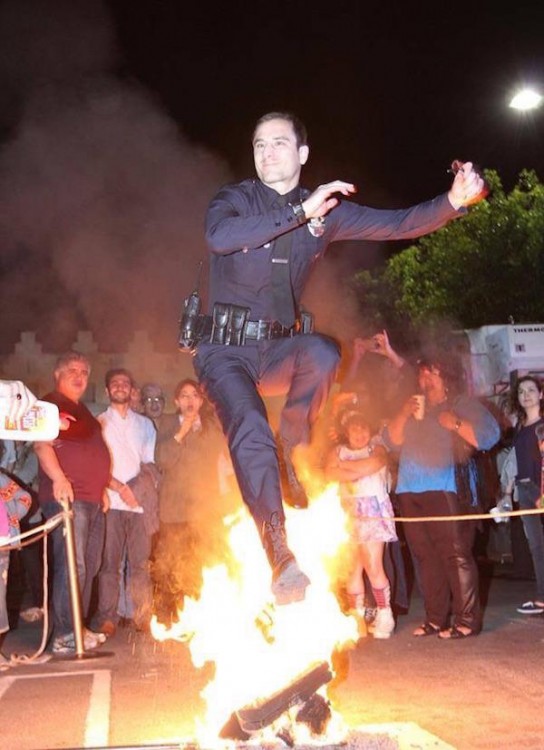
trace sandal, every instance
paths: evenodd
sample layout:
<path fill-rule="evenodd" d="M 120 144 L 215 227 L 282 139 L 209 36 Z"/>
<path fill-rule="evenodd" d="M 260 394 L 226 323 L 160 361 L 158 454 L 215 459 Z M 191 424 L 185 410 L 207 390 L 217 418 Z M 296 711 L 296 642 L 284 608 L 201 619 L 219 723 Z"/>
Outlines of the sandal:
<path fill-rule="evenodd" d="M 440 631 L 440 627 L 437 626 L 429 622 L 425 622 L 414 630 L 412 634 L 415 637 L 424 637 L 428 636 L 437 635 Z"/>
<path fill-rule="evenodd" d="M 439 639 L 444 640 L 453 640 L 464 639 L 469 637 L 478 635 L 478 631 L 470 629 L 469 628 L 467 633 L 459 629 L 459 627 L 454 625 L 449 629 L 444 630 L 440 631 L 438 635 Z"/>

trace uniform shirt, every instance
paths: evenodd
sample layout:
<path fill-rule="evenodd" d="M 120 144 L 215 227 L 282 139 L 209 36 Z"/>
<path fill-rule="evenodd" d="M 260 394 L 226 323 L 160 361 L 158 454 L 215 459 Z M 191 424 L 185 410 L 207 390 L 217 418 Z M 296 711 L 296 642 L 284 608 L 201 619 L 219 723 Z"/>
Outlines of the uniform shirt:
<path fill-rule="evenodd" d="M 274 239 L 288 231 L 293 230 L 293 240 L 290 263 L 291 282 L 295 300 L 298 305 L 314 262 L 322 256 L 331 242 L 343 240 L 394 240 L 414 238 L 437 229 L 455 217 L 464 214 L 464 209 L 457 211 L 452 207 L 446 194 L 408 209 L 396 210 L 377 210 L 343 200 L 326 216 L 323 227 L 318 227 L 312 222 L 298 226 L 291 206 L 273 207 L 278 194 L 256 178 L 222 188 L 210 204 L 206 219 L 206 238 L 211 253 L 210 266 L 209 313 L 216 302 L 235 304 L 251 308 L 251 319 L 273 319 L 270 282 Z M 309 195 L 309 191 L 297 187 L 287 195 L 291 202 L 303 200 Z"/>
<path fill-rule="evenodd" d="M 43 400 L 56 404 L 61 412 L 71 415 L 76 421 L 69 421 L 68 429 L 60 432 L 58 438 L 53 441 L 52 445 L 63 472 L 72 485 L 75 499 L 101 503 L 103 492 L 109 482 L 110 476 L 110 455 L 103 438 L 100 424 L 83 403 L 77 403 L 56 391 L 44 396 Z M 39 485 L 38 498 L 40 503 L 54 500 L 51 478 L 39 466 Z"/>
<path fill-rule="evenodd" d="M 140 464 L 154 462 L 156 431 L 152 420 L 145 416 L 140 415 L 129 409 L 125 418 L 116 410 L 110 406 L 107 410 L 97 417 L 102 427 L 103 437 L 109 449 L 112 461 L 112 477 L 124 483 L 135 477 L 140 471 Z M 143 513 L 143 507 L 132 508 L 124 502 L 118 492 L 108 487 L 107 491 L 109 496 L 111 509 Z"/>

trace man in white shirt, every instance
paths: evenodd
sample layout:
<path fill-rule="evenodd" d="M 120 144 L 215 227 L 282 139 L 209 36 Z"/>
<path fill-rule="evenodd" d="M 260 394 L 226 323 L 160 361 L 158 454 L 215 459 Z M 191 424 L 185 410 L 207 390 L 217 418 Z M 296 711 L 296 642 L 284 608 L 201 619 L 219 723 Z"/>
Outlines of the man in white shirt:
<path fill-rule="evenodd" d="M 104 439 L 110 451 L 112 460 L 112 475 L 107 490 L 109 501 L 109 509 L 106 515 L 106 534 L 103 560 L 99 576 L 99 593 L 97 619 L 99 631 L 108 636 L 115 635 L 118 619 L 117 608 L 120 589 L 120 569 L 125 547 L 130 571 L 129 591 L 134 605 L 134 621 L 137 629 L 148 630 L 152 604 L 152 589 L 149 568 L 149 560 L 151 552 L 151 536 L 144 509 L 127 482 L 133 479 L 140 473 L 142 464 L 151 464 L 154 460 L 156 431 L 152 421 L 130 409 L 131 390 L 134 382 L 130 372 L 120 367 L 107 372 L 105 378 L 106 388 L 110 401 L 108 409 L 98 417 L 102 427 Z"/>

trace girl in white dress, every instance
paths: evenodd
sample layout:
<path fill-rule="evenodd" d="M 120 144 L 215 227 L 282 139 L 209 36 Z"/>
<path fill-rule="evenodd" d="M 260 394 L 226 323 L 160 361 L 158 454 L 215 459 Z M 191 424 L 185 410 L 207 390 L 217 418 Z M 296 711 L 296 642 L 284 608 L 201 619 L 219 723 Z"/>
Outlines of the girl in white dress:
<path fill-rule="evenodd" d="M 393 511 L 388 492 L 387 454 L 378 436 L 373 436 L 369 425 L 361 412 L 349 411 L 342 417 L 338 444 L 329 453 L 326 464 L 326 475 L 329 480 L 338 482 L 342 505 L 348 517 L 350 537 L 350 569 L 347 581 L 347 593 L 350 611 L 363 618 L 365 609 L 363 571 L 368 575 L 377 606 L 377 613 L 373 625 L 368 628 L 375 638 L 388 639 L 396 626 L 390 604 L 390 585 L 384 570 L 383 561 L 385 543 L 397 540 Z"/>

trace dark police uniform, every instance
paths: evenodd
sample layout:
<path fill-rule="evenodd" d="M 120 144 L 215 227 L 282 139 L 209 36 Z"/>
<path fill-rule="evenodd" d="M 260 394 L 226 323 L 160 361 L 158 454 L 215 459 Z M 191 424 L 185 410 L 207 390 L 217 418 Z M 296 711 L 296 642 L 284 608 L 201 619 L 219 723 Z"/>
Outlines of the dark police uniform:
<path fill-rule="evenodd" d="M 323 223 L 316 221 L 300 223 L 291 205 L 275 208 L 278 193 L 257 179 L 250 179 L 221 189 L 209 206 L 206 221 L 206 237 L 210 252 L 209 314 L 216 302 L 250 307 L 250 321 L 274 320 L 272 286 L 274 239 L 287 232 L 293 232 L 289 263 L 291 284 L 297 308 L 313 264 L 324 254 L 329 243 L 340 240 L 394 240 L 418 237 L 437 229 L 464 212 L 452 208 L 446 194 L 428 202 L 403 210 L 377 210 L 343 200 L 328 213 Z M 280 437 L 289 448 L 309 440 L 310 428 L 327 396 L 339 362 L 338 346 L 331 339 L 314 333 L 283 338 L 250 340 L 239 346 L 200 342 L 195 357 L 196 372 L 217 412 L 227 438 L 236 474 L 244 500 L 259 528 L 276 512 L 284 519 L 276 445 L 260 393 L 287 393 L 280 425 Z M 291 204 L 304 200 L 310 193 L 298 187 L 286 196 Z"/>

